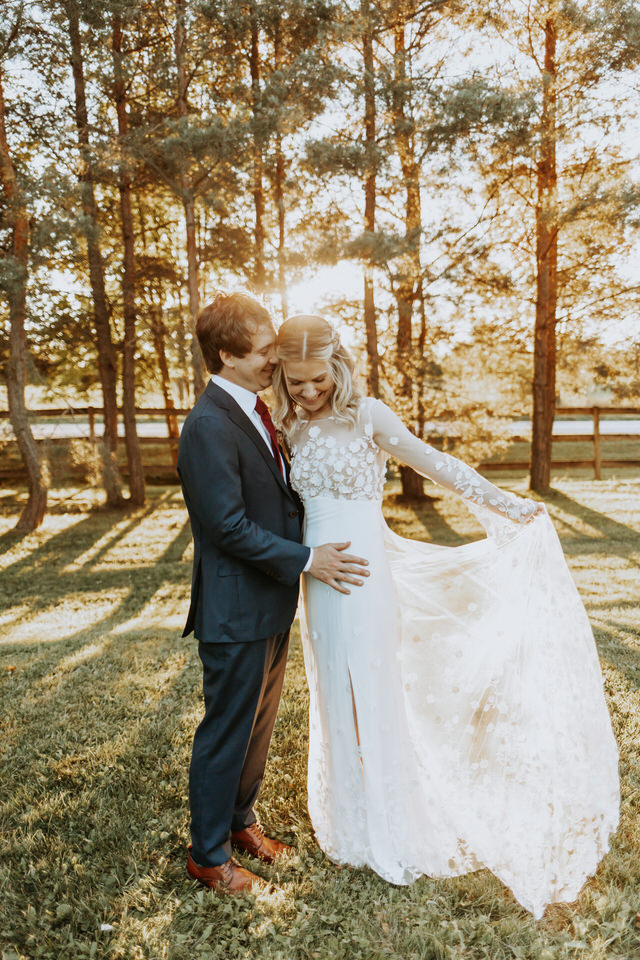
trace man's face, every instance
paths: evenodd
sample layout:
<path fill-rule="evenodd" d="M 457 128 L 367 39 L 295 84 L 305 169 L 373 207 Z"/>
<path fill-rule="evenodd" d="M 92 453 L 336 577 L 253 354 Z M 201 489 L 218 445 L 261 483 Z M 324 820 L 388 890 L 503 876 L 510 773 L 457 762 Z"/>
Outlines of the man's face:
<path fill-rule="evenodd" d="M 255 393 L 267 389 L 271 384 L 275 367 L 277 363 L 275 329 L 269 324 L 262 324 L 253 331 L 251 350 L 243 357 L 236 357 L 224 351 L 220 351 L 220 356 L 223 362 L 223 367 L 220 371 L 220 375 L 231 381 Z"/>

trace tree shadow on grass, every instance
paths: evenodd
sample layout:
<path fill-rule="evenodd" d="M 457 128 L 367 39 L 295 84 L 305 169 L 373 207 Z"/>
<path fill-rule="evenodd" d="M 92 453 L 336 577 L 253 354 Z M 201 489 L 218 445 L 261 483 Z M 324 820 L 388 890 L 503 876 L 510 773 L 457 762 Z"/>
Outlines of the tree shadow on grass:
<path fill-rule="evenodd" d="M 154 507 L 149 507 L 115 532 L 104 549 L 100 549 L 99 556 L 88 559 L 84 567 L 70 572 L 66 569 L 73 559 L 85 552 L 105 534 L 105 530 L 92 531 L 92 536 L 83 539 L 77 531 L 78 526 L 84 525 L 89 519 L 73 526 L 69 532 L 76 535 L 62 539 L 64 531 L 55 536 L 58 549 L 54 552 L 46 550 L 47 544 L 43 545 L 37 564 L 39 576 L 28 579 L 26 566 L 32 562 L 33 554 L 8 567 L 3 573 L 3 583 L 8 595 L 11 579 L 15 578 L 9 600 L 3 604 L 5 610 L 28 603 L 30 611 L 34 613 L 51 608 L 69 593 L 78 594 L 84 592 L 103 592 L 129 584 L 127 580 L 148 579 L 157 564 L 181 562 L 190 540 L 190 530 L 188 520 L 184 522 L 164 553 L 145 564 L 139 564 L 134 567 L 91 570 L 105 554 L 153 512 Z"/>
<path fill-rule="evenodd" d="M 462 535 L 452 527 L 443 512 L 440 499 L 434 499 L 424 502 L 419 502 L 403 500 L 400 496 L 390 496 L 387 501 L 398 511 L 407 511 L 413 521 L 417 522 L 424 530 L 426 534 L 425 541 L 445 545 L 460 545 L 468 542 L 469 538 Z M 395 532 L 402 536 L 406 536 L 395 528 L 400 524 L 406 522 L 405 517 L 399 516 L 390 518 L 390 525 Z"/>
<path fill-rule="evenodd" d="M 84 647 L 97 643 L 126 622 L 134 619 L 142 613 L 156 592 L 167 584 L 186 587 L 188 583 L 188 566 L 179 560 L 189 539 L 188 520 L 167 545 L 161 555 L 150 564 L 132 568 L 84 573 L 81 582 L 76 575 L 73 586 L 73 593 L 86 591 L 96 595 L 99 589 L 107 592 L 126 588 L 127 592 L 117 603 L 117 607 L 105 617 L 73 632 L 50 640 L 44 639 L 38 649 L 38 658 L 32 663 L 20 669 L 21 687 L 26 683 L 31 686 L 45 676 L 54 674 L 58 663 L 65 658 L 72 656 Z M 63 575 L 58 582 L 59 590 L 47 601 L 40 600 L 39 608 L 46 610 L 58 602 L 70 591 L 67 576 Z M 17 643 L 4 646 L 19 665 L 21 656 L 33 656 L 34 643 Z M 29 690 L 21 702 L 12 697 L 11 712 L 24 710 L 33 694 Z"/>
<path fill-rule="evenodd" d="M 94 514 L 86 515 L 71 525 L 48 537 L 43 543 L 37 544 L 23 556 L 8 565 L 3 571 L 3 579 L 24 574 L 28 571 L 34 573 L 50 564 L 58 565 L 62 564 L 67 565 L 73 562 L 75 558 L 85 552 L 116 524 L 121 524 L 124 515 L 122 511 L 104 510 Z M 124 525 L 121 534 L 118 528 L 113 542 L 137 525 L 160 505 L 157 500 L 141 510 L 137 509 L 129 523 Z M 6 544 L 8 549 L 17 539 L 8 532 L 0 540 Z"/>
<path fill-rule="evenodd" d="M 594 632 L 599 656 L 611 666 L 634 687 L 640 689 L 640 651 L 634 648 L 631 643 L 626 643 L 612 630 L 596 626 Z M 613 628 L 617 627 L 621 632 L 628 632 L 629 627 L 609 620 L 609 625 Z"/>
<path fill-rule="evenodd" d="M 104 507 L 81 517 L 78 521 L 54 534 L 6 567 L 3 571 L 3 578 L 20 574 L 26 571 L 41 569 L 50 563 L 67 565 L 73 562 L 75 558 L 85 552 L 111 529 L 115 529 L 106 549 L 110 549 L 121 539 L 150 515 L 174 496 L 170 490 L 141 507 L 132 507 L 127 510 L 121 510 Z M 16 542 L 17 536 L 9 532 L 0 537 L 0 544 L 7 543 L 7 550 Z"/>
<path fill-rule="evenodd" d="M 603 541 L 606 542 L 607 552 L 623 557 L 636 566 L 640 566 L 640 562 L 632 556 L 640 551 L 640 533 L 632 527 L 624 524 L 575 500 L 557 489 L 552 489 L 548 498 L 550 502 L 594 528 L 600 534 L 602 539 L 590 538 L 576 530 L 576 540 L 562 543 L 566 553 L 585 552 L 585 546 L 590 542 L 595 549 L 602 549 Z"/>
<path fill-rule="evenodd" d="M 65 551 L 77 541 L 78 553 L 85 549 L 85 539 L 91 542 L 98 539 L 104 531 L 96 523 L 95 516 L 83 516 L 72 525 L 47 538 L 43 544 L 37 544 L 27 553 L 7 566 L 3 572 L 3 576 L 20 573 L 26 568 L 32 565 L 34 557 L 38 557 L 39 561 L 44 563 L 56 559 L 61 551 Z M 12 530 L 0 535 L 0 555 L 6 553 L 18 543 L 33 535 L 34 532 L 16 532 Z M 41 529 L 35 532 L 36 536 L 42 533 Z"/>
<path fill-rule="evenodd" d="M 141 512 L 136 512 L 129 522 L 117 528 L 110 537 L 109 536 L 92 557 L 85 562 L 84 566 L 89 566 L 97 564 L 116 544 L 122 540 L 145 519 L 172 498 L 172 493 L 166 493 L 149 505 Z"/>
<path fill-rule="evenodd" d="M 597 602 L 592 600 L 588 601 L 588 609 L 595 613 L 598 611 L 611 611 L 611 609 L 619 609 L 621 610 L 630 609 L 634 611 L 638 611 L 639 605 L 637 597 L 627 600 L 617 599 L 613 600 L 609 599 L 605 599 L 601 602 Z"/>

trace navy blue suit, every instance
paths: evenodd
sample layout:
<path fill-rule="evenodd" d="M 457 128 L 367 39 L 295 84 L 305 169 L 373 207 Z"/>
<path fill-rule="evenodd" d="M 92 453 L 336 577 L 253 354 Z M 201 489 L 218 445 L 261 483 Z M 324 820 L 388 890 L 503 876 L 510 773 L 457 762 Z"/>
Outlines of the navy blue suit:
<path fill-rule="evenodd" d="M 195 734 L 189 777 L 193 860 L 204 866 L 217 866 L 231 856 L 230 831 L 243 829 L 255 820 L 253 805 L 261 784 L 284 676 L 289 630 L 297 606 L 299 577 L 309 557 L 309 548 L 301 544 L 302 509 L 299 500 L 283 478 L 275 458 L 253 423 L 226 391 L 211 381 L 184 423 L 179 445 L 178 469 L 192 527 L 194 551 L 191 603 L 184 635 L 194 631 L 202 660 L 205 715 Z"/>

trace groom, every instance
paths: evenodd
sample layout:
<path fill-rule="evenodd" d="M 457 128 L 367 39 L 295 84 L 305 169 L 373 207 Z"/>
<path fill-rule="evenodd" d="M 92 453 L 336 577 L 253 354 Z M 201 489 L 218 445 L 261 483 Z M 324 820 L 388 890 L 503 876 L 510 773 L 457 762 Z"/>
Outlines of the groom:
<path fill-rule="evenodd" d="M 253 810 L 259 792 L 284 678 L 290 627 L 296 610 L 300 574 L 304 571 L 344 593 L 344 583 L 361 585 L 367 561 L 344 553 L 349 544 L 325 544 L 312 550 L 301 543 L 302 507 L 288 483 L 288 469 L 268 409 L 257 394 L 270 386 L 276 362 L 275 332 L 267 309 L 246 294 L 219 294 L 196 318 L 196 332 L 211 379 L 184 423 L 179 445 L 178 470 L 195 540 L 191 600 L 184 636 L 194 631 L 202 663 L 205 715 L 195 733 L 189 775 L 192 844 L 187 855 L 188 874 L 215 889 L 237 892 L 265 882 L 231 858 L 233 846 L 269 863 L 293 848 L 266 836 Z"/>

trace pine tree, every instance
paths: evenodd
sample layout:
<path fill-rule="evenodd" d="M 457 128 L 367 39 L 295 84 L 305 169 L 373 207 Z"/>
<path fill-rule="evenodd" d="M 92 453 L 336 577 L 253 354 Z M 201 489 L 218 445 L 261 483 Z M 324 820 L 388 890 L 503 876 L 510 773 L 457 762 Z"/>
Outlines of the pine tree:
<path fill-rule="evenodd" d="M 113 101 L 116 109 L 119 152 L 118 171 L 118 182 L 123 251 L 122 278 L 122 293 L 124 328 L 122 351 L 122 402 L 131 502 L 137 506 L 145 503 L 145 479 L 137 430 L 136 409 L 135 361 L 137 340 L 136 321 L 136 272 L 134 227 L 132 211 L 132 189 L 133 177 L 129 152 L 129 102 L 128 85 L 125 71 L 126 51 L 124 44 L 124 24 L 121 10 L 116 6 L 111 14 L 111 49 L 113 69 Z"/>
<path fill-rule="evenodd" d="M 385 18 L 388 32 L 393 38 L 392 68 L 388 71 L 386 98 L 388 102 L 393 142 L 400 171 L 400 180 L 404 196 L 404 235 L 400 238 L 396 254 L 389 265 L 393 293 L 397 310 L 395 349 L 396 380 L 403 403 L 403 412 L 418 436 L 423 437 L 425 422 L 425 381 L 428 375 L 429 363 L 425 354 L 427 338 L 427 311 L 425 299 L 425 280 L 422 258 L 423 238 L 427 228 L 423 215 L 421 182 L 427 178 L 424 158 L 418 144 L 419 125 L 414 112 L 425 113 L 421 88 L 423 79 L 420 58 L 442 13 L 448 5 L 444 0 L 435 0 L 427 5 L 417 4 L 412 0 L 391 0 L 385 7 Z M 406 466 L 401 465 L 402 494 L 407 499 L 415 500 L 424 498 L 423 478 Z M 416 313 L 417 335 L 414 331 Z"/>
<path fill-rule="evenodd" d="M 186 163 L 178 174 L 185 221 L 188 277 L 189 310 L 191 321 L 191 349 L 194 383 L 194 393 L 197 398 L 202 392 L 206 384 L 206 375 L 204 361 L 195 332 L 195 321 L 200 308 L 199 271 L 199 261 L 196 232 L 196 199 L 193 181 L 188 165 Z M 190 111 L 188 96 L 189 81 L 187 71 L 187 0 L 175 0 L 175 26 L 174 41 L 177 94 L 177 113 L 181 123 L 186 124 Z"/>
<path fill-rule="evenodd" d="M 512 262 L 493 270 L 498 285 L 534 303 L 532 488 L 544 494 L 550 483 L 551 444 L 556 394 L 556 329 L 559 319 L 578 318 L 589 303 L 606 317 L 614 303 L 622 310 L 629 286 L 617 274 L 616 262 L 628 242 L 625 231 L 630 205 L 637 203 L 637 193 L 626 180 L 630 161 L 622 158 L 615 138 L 638 107 L 615 93 L 616 78 L 635 67 L 640 59 L 640 11 L 634 2 L 578 3 L 561 4 L 558 0 L 540 0 L 527 6 L 525 15 L 518 4 L 488 4 L 479 14 L 484 35 L 490 35 L 504 54 L 502 63 L 465 83 L 443 103 L 445 115 L 460 120 L 459 133 L 466 127 L 468 148 L 486 183 L 485 200 L 494 217 L 492 244 L 510 245 Z M 602 282 L 610 291 L 601 299 Z M 495 72 L 494 86 L 487 80 Z"/>
<path fill-rule="evenodd" d="M 47 505 L 48 476 L 46 466 L 41 459 L 29 422 L 25 399 L 27 344 L 25 325 L 27 302 L 27 286 L 30 252 L 30 214 L 13 158 L 7 135 L 4 77 L 8 59 L 17 40 L 27 24 L 21 4 L 14 12 L 14 18 L 6 34 L 0 38 L 0 181 L 3 187 L 5 206 L 2 227 L 9 235 L 9 249 L 3 258 L 1 284 L 9 304 L 9 356 L 6 373 L 10 420 L 28 476 L 28 499 L 16 525 L 16 531 L 31 531 L 42 523 Z"/>
<path fill-rule="evenodd" d="M 119 506 L 124 502 L 117 456 L 118 435 L 117 386 L 117 357 L 112 335 L 105 285 L 103 256 L 101 248 L 99 215 L 96 199 L 85 80 L 84 61 L 80 28 L 80 11 L 77 0 L 64 0 L 63 4 L 69 41 L 68 54 L 73 76 L 75 101 L 74 110 L 78 141 L 79 164 L 78 173 L 81 189 L 82 215 L 82 228 L 86 241 L 89 279 L 92 293 L 95 337 L 103 402 L 104 436 L 102 445 L 103 479 L 108 505 Z"/>

